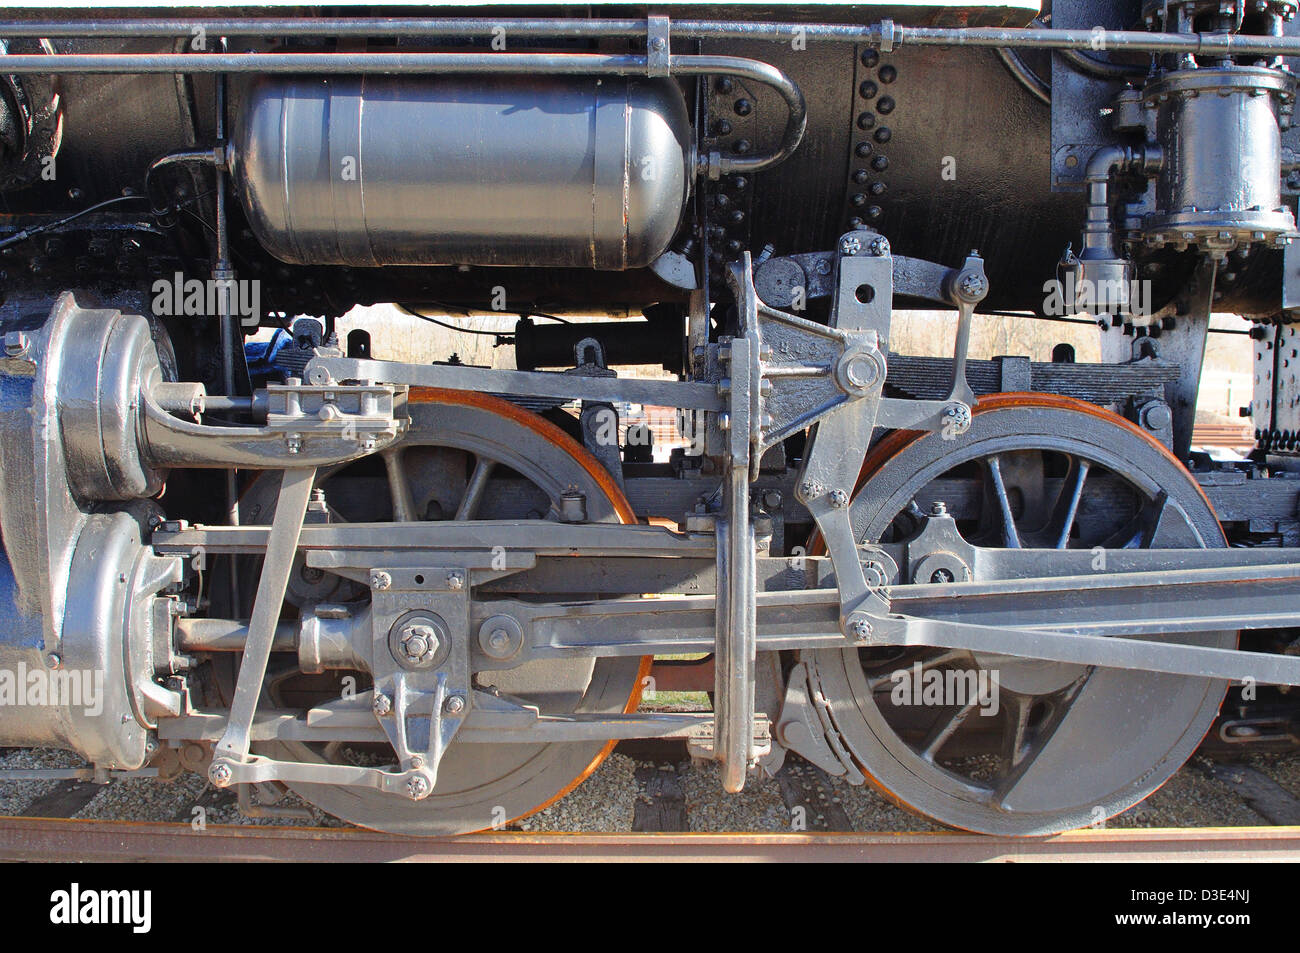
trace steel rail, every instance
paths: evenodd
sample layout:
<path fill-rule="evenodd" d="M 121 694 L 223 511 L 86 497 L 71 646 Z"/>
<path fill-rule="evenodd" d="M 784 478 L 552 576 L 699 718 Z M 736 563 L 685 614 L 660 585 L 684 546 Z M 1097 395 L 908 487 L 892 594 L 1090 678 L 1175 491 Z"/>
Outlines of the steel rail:
<path fill-rule="evenodd" d="M 55 861 L 251 862 L 538 861 L 653 861 L 926 862 L 1042 862 L 1118 860 L 1147 862 L 1262 861 L 1300 861 L 1300 827 L 1081 830 L 1045 838 L 1012 838 L 963 833 L 771 833 L 683 834 L 631 833 L 588 834 L 484 833 L 456 837 L 412 838 L 354 829 L 231 825 L 212 825 L 198 832 L 185 823 L 153 823 L 0 817 L 0 859 Z"/>
<path fill-rule="evenodd" d="M 738 22 L 682 19 L 669 21 L 669 37 L 679 40 L 763 40 L 788 42 L 794 39 L 862 44 L 889 49 L 902 45 L 935 46 L 1005 47 L 1092 51 L 1097 49 L 1199 55 L 1300 55 L 1300 38 L 1213 33 L 1197 34 L 1115 30 L 996 27 L 956 28 L 904 26 L 887 20 L 874 24 L 791 23 L 770 21 Z M 494 30 L 504 30 L 504 36 L 531 39 L 645 39 L 651 25 L 644 19 L 438 18 L 300 18 L 290 19 L 250 18 L 128 19 L 0 21 L 0 36 L 41 38 L 60 37 L 218 37 L 304 38 L 323 37 L 354 38 L 402 36 L 452 40 L 495 36 Z M 0 69 L 15 72 L 7 63 L 13 56 L 0 58 Z"/>

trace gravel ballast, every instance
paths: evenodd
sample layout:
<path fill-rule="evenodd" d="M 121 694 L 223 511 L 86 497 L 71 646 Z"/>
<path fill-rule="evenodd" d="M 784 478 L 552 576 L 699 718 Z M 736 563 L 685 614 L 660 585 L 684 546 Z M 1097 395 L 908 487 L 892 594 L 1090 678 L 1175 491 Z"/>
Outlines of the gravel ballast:
<path fill-rule="evenodd" d="M 686 830 L 700 832 L 781 832 L 847 829 L 865 832 L 935 831 L 941 828 L 898 807 L 868 786 L 859 787 L 828 776 L 792 755 L 780 777 L 751 776 L 742 792 L 733 796 L 722 791 L 717 764 L 683 762 L 651 766 L 615 752 L 580 787 L 553 804 L 511 826 L 515 829 L 533 832 L 627 832 L 633 830 L 638 804 L 649 804 L 648 786 L 662 792 L 665 782 L 683 797 Z M 290 793 L 279 806 L 306 809 L 310 817 L 245 818 L 238 810 L 233 792 L 214 790 L 203 777 L 186 773 L 173 780 L 127 779 L 90 787 L 83 781 L 0 782 L 0 814 L 39 816 L 34 806 L 66 804 L 68 791 L 87 802 L 70 816 L 88 819 L 194 823 L 341 826 L 341 822 L 305 805 Z M 1209 759 L 1199 754 L 1148 799 L 1107 822 L 1107 826 L 1127 828 L 1261 826 L 1270 823 L 1252 808 L 1238 785 L 1211 775 Z M 1250 755 L 1233 763 L 1266 775 L 1290 797 L 1300 799 L 1300 752 Z M 45 749 L 10 749 L 0 757 L 0 769 L 77 767 L 79 759 L 72 754 Z"/>

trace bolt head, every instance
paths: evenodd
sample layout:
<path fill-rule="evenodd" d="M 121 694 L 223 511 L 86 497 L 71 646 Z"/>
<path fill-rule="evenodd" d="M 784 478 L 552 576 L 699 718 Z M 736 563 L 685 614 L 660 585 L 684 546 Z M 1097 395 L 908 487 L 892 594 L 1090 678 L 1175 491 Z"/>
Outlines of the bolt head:
<path fill-rule="evenodd" d="M 445 712 L 450 715 L 457 715 L 464 711 L 466 703 L 464 697 L 460 695 L 452 695 L 445 700 L 444 707 Z"/>
<path fill-rule="evenodd" d="M 941 567 L 933 571 L 929 581 L 934 584 L 944 584 L 953 582 L 955 577 L 952 571 L 946 568 Z"/>
<path fill-rule="evenodd" d="M 506 649 L 509 645 L 510 641 L 509 633 L 503 628 L 499 628 L 494 630 L 490 633 L 488 641 L 490 646 L 499 651 Z"/>
<path fill-rule="evenodd" d="M 985 295 L 988 289 L 988 283 L 985 277 L 977 273 L 968 272 L 961 277 L 958 284 L 959 293 L 966 299 L 979 298 Z"/>
<path fill-rule="evenodd" d="M 869 247 L 871 255 L 877 257 L 883 257 L 890 254 L 890 245 L 888 241 L 885 237 L 881 236 L 872 240 Z"/>
<path fill-rule="evenodd" d="M 874 560 L 871 560 L 864 563 L 862 568 L 868 585 L 872 588 L 879 588 L 887 584 L 888 576 L 885 568 L 881 563 Z"/>
<path fill-rule="evenodd" d="M 832 506 L 836 508 L 841 508 L 847 505 L 849 501 L 849 496 L 845 490 L 837 488 L 832 490 L 829 496 L 829 501 Z"/>
<path fill-rule="evenodd" d="M 841 252 L 847 256 L 854 256 L 860 253 L 862 249 L 862 245 L 861 240 L 856 236 L 850 235 L 844 237 L 841 242 L 840 247 Z"/>
<path fill-rule="evenodd" d="M 400 634 L 400 645 L 404 655 L 409 660 L 415 662 L 422 661 L 430 657 L 438 651 L 439 643 L 437 632 L 430 626 L 418 623 L 412 623 L 403 627 Z"/>
<path fill-rule="evenodd" d="M 392 585 L 392 579 L 389 573 L 381 571 L 371 572 L 370 579 L 370 584 L 372 589 L 377 590 L 386 590 Z"/>
<path fill-rule="evenodd" d="M 372 702 L 372 709 L 376 715 L 383 716 L 388 714 L 392 709 L 392 701 L 388 696 L 379 692 L 375 692 Z"/>
<path fill-rule="evenodd" d="M 232 781 L 233 777 L 233 773 L 229 765 L 219 762 L 214 762 L 209 768 L 208 774 L 210 782 L 216 787 L 221 788 L 227 787 Z"/>
<path fill-rule="evenodd" d="M 1172 416 L 1168 405 L 1161 403 L 1151 403 L 1144 409 L 1142 416 L 1143 422 L 1149 430 L 1161 430 L 1170 425 L 1172 421 Z"/>
<path fill-rule="evenodd" d="M 948 515 L 948 509 L 945 501 L 935 500 L 932 504 L 929 515 L 935 517 L 943 517 Z"/>
<path fill-rule="evenodd" d="M 960 403 L 954 403 L 947 407 L 943 415 L 943 423 L 962 434 L 969 428 L 971 421 L 971 414 L 970 409 L 967 405 Z"/>
<path fill-rule="evenodd" d="M 879 374 L 879 368 L 876 362 L 865 356 L 856 356 L 845 365 L 845 373 L 850 383 L 859 388 L 869 388 L 877 381 Z"/>
<path fill-rule="evenodd" d="M 460 591 L 464 586 L 465 578 L 463 573 L 453 571 L 447 574 L 446 581 L 448 588 L 453 591 Z"/>
<path fill-rule="evenodd" d="M 430 792 L 430 787 L 426 778 L 417 775 L 411 778 L 407 781 L 407 790 L 409 797 L 413 800 L 420 800 L 428 796 Z"/>
<path fill-rule="evenodd" d="M 848 628 L 851 635 L 858 641 L 864 641 L 869 638 L 872 633 L 873 629 L 871 622 L 864 616 L 856 614 L 849 620 Z"/>

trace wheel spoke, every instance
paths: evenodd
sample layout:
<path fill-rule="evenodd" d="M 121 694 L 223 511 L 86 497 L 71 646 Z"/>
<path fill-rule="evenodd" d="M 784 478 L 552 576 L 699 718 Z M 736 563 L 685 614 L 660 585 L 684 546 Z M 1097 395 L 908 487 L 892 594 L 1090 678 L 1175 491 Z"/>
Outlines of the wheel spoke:
<path fill-rule="evenodd" d="M 1072 456 L 1069 469 L 1053 509 L 1053 513 L 1049 526 L 1049 540 L 1054 540 L 1055 549 L 1064 549 L 1068 547 L 1070 534 L 1074 524 L 1090 467 L 1088 460 Z"/>
<path fill-rule="evenodd" d="M 1167 518 L 1168 496 L 1161 492 L 1155 498 L 1141 501 L 1137 512 L 1120 529 L 1113 533 L 1100 544 L 1103 548 L 1116 549 L 1150 548 L 1159 540 L 1162 546 L 1175 544 L 1162 538 L 1173 531 L 1173 527 L 1182 521 Z M 1193 541 L 1187 545 L 1197 545 Z"/>
<path fill-rule="evenodd" d="M 1026 720 L 1035 705 L 1047 703 L 1050 707 L 1049 715 L 1031 729 L 1026 724 L 1026 731 L 1019 752 L 1019 758 L 997 783 L 991 802 L 1000 809 L 1016 809 L 1008 804 L 1014 797 L 1024 801 L 1036 796 L 1040 783 L 1054 789 L 1060 785 L 1061 776 L 1056 764 L 1063 756 L 1068 758 L 1072 743 L 1069 731 L 1060 730 L 1070 721 L 1074 703 L 1091 676 L 1091 671 L 1062 691 L 1047 699 L 1039 697 L 1028 699 L 1025 714 Z M 1044 769 L 1034 771 L 1036 765 Z"/>
<path fill-rule="evenodd" d="M 963 649 L 947 649 L 932 657 L 919 660 L 923 671 L 941 665 L 960 660 L 970 661 L 970 651 Z M 894 679 L 894 674 L 902 669 L 901 665 L 896 664 L 886 674 L 869 677 L 868 684 L 873 693 L 888 689 L 892 690 Z M 910 665 L 915 663 L 908 663 L 908 670 Z"/>
<path fill-rule="evenodd" d="M 1139 544 L 1140 548 L 1151 548 L 1163 526 L 1168 500 L 1167 494 L 1161 492 L 1156 498 L 1143 506 L 1139 514 L 1142 522 L 1142 532 Z"/>
<path fill-rule="evenodd" d="M 1000 458 L 994 454 L 985 460 L 1001 522 L 1001 540 L 1005 548 L 1021 548 L 1010 501 L 1001 470 Z"/>
<path fill-rule="evenodd" d="M 1163 492 L 1145 507 L 1146 530 L 1142 544 L 1144 548 L 1201 548 L 1205 542 L 1190 521 L 1186 511 Z"/>
<path fill-rule="evenodd" d="M 1140 513 L 1129 520 L 1123 527 L 1101 541 L 1098 546 L 1103 549 L 1124 549 L 1139 548 L 1142 543 L 1144 526 Z"/>
<path fill-rule="evenodd" d="M 938 722 L 922 743 L 919 752 L 922 758 L 928 761 L 933 762 L 937 754 L 942 748 L 962 726 L 970 715 L 976 709 L 977 701 L 969 701 L 945 721 Z"/>
<path fill-rule="evenodd" d="M 1025 747 L 1033 704 L 1032 697 L 1012 692 L 1003 692 L 1000 703 L 1005 712 L 1004 728 L 1001 758 L 1008 768 L 1016 768 L 1025 757 Z"/>
<path fill-rule="evenodd" d="M 483 497 L 495 465 L 490 459 L 481 456 L 476 458 L 475 466 L 469 479 L 455 517 L 457 521 L 468 520 L 473 518 Z"/>
<path fill-rule="evenodd" d="M 415 519 L 415 509 L 409 482 L 403 464 L 403 453 L 401 447 L 391 447 L 382 452 L 388 480 L 393 509 L 393 518 L 395 522 L 409 522 Z"/>

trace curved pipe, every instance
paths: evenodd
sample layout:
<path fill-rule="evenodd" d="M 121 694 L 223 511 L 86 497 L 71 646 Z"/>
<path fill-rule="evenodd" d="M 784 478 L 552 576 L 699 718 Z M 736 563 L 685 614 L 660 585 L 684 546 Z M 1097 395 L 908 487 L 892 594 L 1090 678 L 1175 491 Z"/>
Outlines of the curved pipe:
<path fill-rule="evenodd" d="M 159 170 L 172 166 L 195 164 L 201 164 L 215 167 L 219 164 L 217 158 L 217 150 L 192 149 L 168 153 L 155 160 L 146 171 L 144 182 L 146 195 L 150 201 L 151 211 L 156 218 L 170 213 L 170 204 L 164 200 L 159 205 L 154 189 L 155 176 Z"/>
<path fill-rule="evenodd" d="M 603 75 L 636 76 L 661 75 L 645 56 L 574 53 L 215 53 L 201 56 L 184 54 L 63 54 L 37 57 L 0 54 L 0 72 L 79 74 L 187 73 L 340 74 L 448 74 Z M 700 172 L 755 172 L 774 166 L 790 156 L 801 142 L 806 126 L 806 108 L 802 92 L 784 72 L 762 61 L 732 56 L 670 55 L 668 75 L 731 75 L 770 86 L 781 95 L 789 111 L 782 142 L 775 152 L 768 155 L 717 158 L 701 165 Z"/>
<path fill-rule="evenodd" d="M 766 156 L 720 157 L 719 173 L 744 172 L 757 172 L 783 162 L 796 150 L 805 133 L 807 120 L 805 100 L 800 89 L 785 73 L 769 64 L 750 59 L 729 56 L 673 55 L 670 59 L 670 71 L 682 75 L 731 75 L 752 80 L 775 89 L 782 97 L 787 107 L 788 116 L 781 143 L 776 151 Z M 713 169 L 707 166 L 700 170 L 712 175 Z M 712 161 L 701 156 L 701 162 Z"/>
<path fill-rule="evenodd" d="M 1099 182 L 1103 184 L 1107 182 L 1112 171 L 1121 166 L 1126 165 L 1132 160 L 1132 151 L 1122 146 L 1106 146 L 1095 151 L 1089 159 L 1085 167 L 1085 179 L 1091 185 Z"/>
<path fill-rule="evenodd" d="M 1052 51 L 1064 59 L 1079 72 L 1098 78 L 1113 80 L 1123 80 L 1146 76 L 1148 72 L 1147 68 L 1119 65 L 1095 58 L 1076 49 L 1065 48 Z M 1040 18 L 1033 18 L 1028 27 L 1036 29 L 1050 29 Z"/>
<path fill-rule="evenodd" d="M 268 428 L 246 427 L 216 427 L 185 421 L 169 414 L 157 401 L 147 387 L 140 392 L 141 411 L 142 451 L 149 464 L 157 469 L 180 468 L 217 468 L 268 469 L 324 467 L 357 459 L 385 448 L 401 436 L 401 427 L 393 434 L 376 433 L 373 447 L 365 450 L 355 439 L 315 440 L 305 445 L 303 451 L 293 454 L 288 453 L 285 431 Z"/>
<path fill-rule="evenodd" d="M 1009 48 L 997 48 L 995 52 L 1006 68 L 1031 94 L 1042 103 L 1050 105 L 1051 101 L 1051 86 L 1030 70 L 1013 50 Z"/>
<path fill-rule="evenodd" d="M 1110 220 L 1109 189 L 1110 176 L 1115 170 L 1129 167 L 1134 161 L 1134 151 L 1122 146 L 1106 146 L 1095 151 L 1085 165 L 1085 179 L 1088 189 L 1089 199 L 1083 236 L 1083 245 L 1079 258 L 1084 260 L 1101 259 L 1111 260 L 1117 258 L 1114 246 L 1114 228 Z"/>
<path fill-rule="evenodd" d="M 1075 49 L 1062 49 L 1054 51 L 1079 71 L 1097 78 L 1116 80 L 1126 80 L 1145 77 L 1149 71 L 1146 67 L 1122 65 L 1100 60 Z"/>

